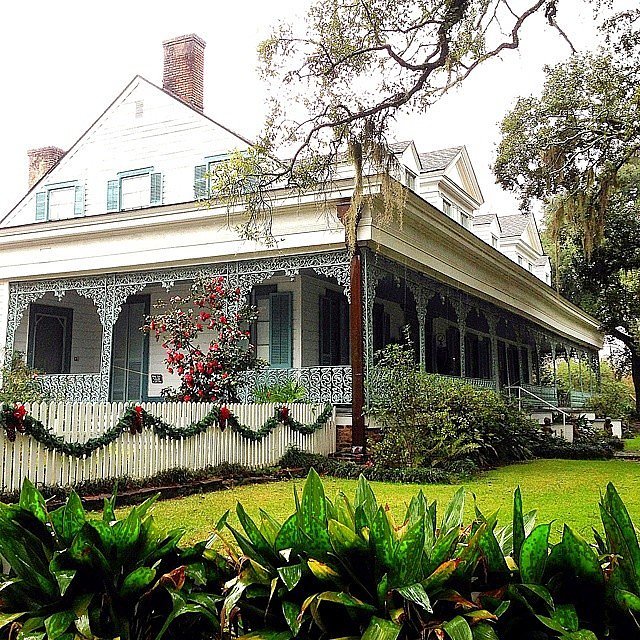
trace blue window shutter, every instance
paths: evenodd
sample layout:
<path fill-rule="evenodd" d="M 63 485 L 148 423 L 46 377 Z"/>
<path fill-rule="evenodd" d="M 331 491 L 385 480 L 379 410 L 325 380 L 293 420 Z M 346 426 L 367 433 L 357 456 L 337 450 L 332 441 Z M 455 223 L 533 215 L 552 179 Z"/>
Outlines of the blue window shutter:
<path fill-rule="evenodd" d="M 47 192 L 36 192 L 36 212 L 35 217 L 36 221 L 43 221 L 47 219 Z"/>
<path fill-rule="evenodd" d="M 162 204 L 162 173 L 152 173 L 151 176 L 150 199 L 150 205 L 157 205 Z"/>
<path fill-rule="evenodd" d="M 292 368 L 292 295 L 290 291 L 285 293 L 274 293 L 270 295 L 270 340 L 269 344 L 270 358 L 270 365 L 275 368 Z"/>
<path fill-rule="evenodd" d="M 207 188 L 207 165 L 196 165 L 194 171 L 194 198 L 197 200 L 208 197 Z"/>
<path fill-rule="evenodd" d="M 120 208 L 119 180 L 109 180 L 107 186 L 107 211 L 118 211 Z"/>
<path fill-rule="evenodd" d="M 80 216 L 84 215 L 85 211 L 84 190 L 83 186 L 79 185 L 76 185 L 75 188 L 74 213 L 75 216 Z"/>

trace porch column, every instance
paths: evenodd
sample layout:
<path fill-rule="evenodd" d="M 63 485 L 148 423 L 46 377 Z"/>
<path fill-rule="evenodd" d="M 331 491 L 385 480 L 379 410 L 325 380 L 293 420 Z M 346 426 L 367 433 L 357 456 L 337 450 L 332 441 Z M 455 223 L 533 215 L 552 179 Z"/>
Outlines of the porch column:
<path fill-rule="evenodd" d="M 517 338 L 518 360 L 518 364 L 519 386 L 523 385 L 524 379 L 524 364 L 522 357 L 522 349 L 524 348 L 523 333 L 521 329 L 517 329 Z M 528 367 L 528 361 L 527 364 Z"/>
<path fill-rule="evenodd" d="M 553 372 L 553 382 L 556 401 L 558 401 L 557 386 L 557 378 L 556 359 L 557 355 L 556 352 L 556 345 L 553 341 L 551 347 L 551 352 Z"/>
<path fill-rule="evenodd" d="M 498 320 L 497 317 L 492 314 L 487 314 L 487 319 L 489 324 L 489 328 L 491 344 L 491 356 L 492 372 L 496 390 L 500 389 L 499 361 L 498 352 L 497 325 Z"/>
<path fill-rule="evenodd" d="M 468 309 L 466 305 L 460 300 L 456 305 L 456 311 L 458 315 L 459 341 L 460 367 L 460 375 L 462 378 L 466 377 L 466 320 Z"/>
<path fill-rule="evenodd" d="M 422 286 L 418 293 L 418 298 L 416 302 L 416 309 L 418 317 L 419 333 L 419 360 L 421 369 L 426 371 L 426 311 L 428 294 Z"/>
<path fill-rule="evenodd" d="M 584 352 L 578 352 L 578 361 L 579 381 L 580 389 L 581 393 L 584 393 L 583 372 L 582 362 L 584 357 Z"/>
<path fill-rule="evenodd" d="M 115 299 L 115 277 L 111 277 L 109 282 L 106 286 L 105 307 L 104 312 L 99 315 L 102 322 L 102 333 L 99 395 L 100 400 L 104 402 L 108 401 L 110 396 L 110 386 L 112 359 L 113 333 L 114 326 L 121 307 L 116 308 Z"/>
<path fill-rule="evenodd" d="M 565 355 L 567 363 L 568 392 L 569 407 L 572 406 L 572 392 L 573 388 L 571 372 L 571 349 L 564 346 Z"/>
<path fill-rule="evenodd" d="M 364 454 L 366 445 L 366 433 L 363 413 L 364 405 L 364 345 L 363 322 L 363 305 L 362 268 L 361 255 L 357 247 L 355 252 L 351 259 L 350 266 L 350 291 L 351 295 L 350 308 L 350 345 L 352 372 L 352 445 L 361 447 Z"/>

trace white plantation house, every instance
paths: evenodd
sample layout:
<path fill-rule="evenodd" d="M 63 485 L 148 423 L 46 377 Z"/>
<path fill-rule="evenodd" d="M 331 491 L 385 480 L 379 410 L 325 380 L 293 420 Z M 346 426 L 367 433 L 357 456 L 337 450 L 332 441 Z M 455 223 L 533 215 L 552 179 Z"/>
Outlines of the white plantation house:
<path fill-rule="evenodd" d="M 372 365 L 374 352 L 401 335 L 402 326 L 409 325 L 426 371 L 466 378 L 478 385 L 495 388 L 517 386 L 556 402 L 556 386 L 544 386 L 540 363 L 568 356 L 594 363 L 603 340 L 596 321 L 554 292 L 534 218 L 521 215 L 476 215 L 484 200 L 465 147 L 422 153 L 409 141 L 392 147 L 406 171 L 402 179 L 408 191 L 402 225 L 382 225 L 378 199 L 372 198 L 359 224 L 357 256 L 350 258 L 338 214 L 352 192 L 352 181 L 346 173 L 323 198 L 334 205 L 329 216 L 314 194 L 300 198 L 275 192 L 274 236 L 280 239 L 275 247 L 240 240 L 233 228 L 243 212 L 228 213 L 226 206 L 205 206 L 199 201 L 208 194 L 207 170 L 234 150 L 243 150 L 251 143 L 203 112 L 204 41 L 192 34 L 164 43 L 164 76 L 162 89 L 137 75 L 68 151 L 46 147 L 30 152 L 30 190 L 15 207 L 0 219 L 0 346 L 8 358 L 15 350 L 25 353 L 29 364 L 44 372 L 43 385 L 57 394 L 73 400 L 146 400 L 159 398 L 161 389 L 177 382 L 165 370 L 163 348 L 138 330 L 156 298 L 183 293 L 199 275 L 224 275 L 259 307 L 260 317 L 251 333 L 259 356 L 271 364 L 261 380 L 300 379 L 314 400 L 355 408 L 358 441 L 362 436 L 360 421 L 364 378 Z M 370 188 L 374 196 L 381 183 L 371 175 Z"/>

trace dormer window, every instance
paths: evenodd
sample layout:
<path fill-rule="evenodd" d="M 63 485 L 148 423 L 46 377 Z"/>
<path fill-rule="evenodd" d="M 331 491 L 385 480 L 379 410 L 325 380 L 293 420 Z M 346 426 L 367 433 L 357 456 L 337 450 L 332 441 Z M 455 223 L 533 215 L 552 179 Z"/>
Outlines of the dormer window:
<path fill-rule="evenodd" d="M 407 187 L 413 191 L 417 190 L 416 189 L 416 181 L 417 175 L 405 167 L 405 183 Z"/>

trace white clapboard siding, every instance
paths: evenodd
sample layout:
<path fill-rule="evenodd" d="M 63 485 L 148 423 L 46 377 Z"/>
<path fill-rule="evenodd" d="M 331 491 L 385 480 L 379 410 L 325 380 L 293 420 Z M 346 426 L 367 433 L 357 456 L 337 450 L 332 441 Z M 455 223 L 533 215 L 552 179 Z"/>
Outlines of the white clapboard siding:
<path fill-rule="evenodd" d="M 327 455 L 335 451 L 336 433 L 335 411 L 324 426 L 311 434 L 304 435 L 280 424 L 267 436 L 259 441 L 247 440 L 227 427 L 224 432 L 215 426 L 196 436 L 178 440 L 162 439 L 146 428 L 141 434 L 122 433 L 113 443 L 84 458 L 75 458 L 46 449 L 32 437 L 18 433 L 13 443 L 8 440 L 4 431 L 0 429 L 0 489 L 5 492 L 19 489 L 25 476 L 36 484 L 57 485 L 72 485 L 88 480 L 128 477 L 142 479 L 176 467 L 199 469 L 227 462 L 257 468 L 276 464 L 290 446 L 295 445 L 305 451 Z M 67 442 L 83 442 L 101 435 L 116 423 L 126 410 L 125 403 L 59 403 L 26 404 L 28 414 L 39 420 Z M 212 404 L 167 403 L 142 403 L 146 411 L 170 424 L 183 428 L 201 419 L 213 408 Z M 257 430 L 273 415 L 277 404 L 233 404 L 228 407 L 242 424 Z M 293 404 L 288 406 L 292 418 L 306 425 L 312 423 L 325 407 L 321 404 Z"/>

